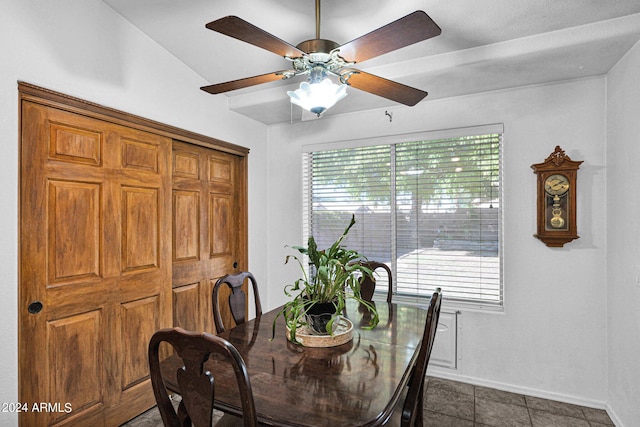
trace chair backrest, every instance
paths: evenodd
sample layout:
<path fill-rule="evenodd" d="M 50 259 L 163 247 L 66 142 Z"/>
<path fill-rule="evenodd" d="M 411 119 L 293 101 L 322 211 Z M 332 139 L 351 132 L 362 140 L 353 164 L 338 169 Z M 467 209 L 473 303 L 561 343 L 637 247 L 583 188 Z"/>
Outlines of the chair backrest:
<path fill-rule="evenodd" d="M 391 270 L 386 264 L 375 261 L 362 261 L 360 264 L 368 268 L 374 272 L 379 269 L 385 270 L 388 280 L 387 302 L 392 303 L 392 296 L 393 282 Z M 361 293 L 362 298 L 367 301 L 372 301 L 376 285 L 375 275 L 371 277 L 367 276 L 363 276 L 360 283 Z"/>
<path fill-rule="evenodd" d="M 439 319 L 442 296 L 441 290 L 439 287 L 432 295 L 429 306 L 423 335 L 415 367 L 412 374 L 401 415 L 401 426 L 405 427 L 418 425 L 422 426 L 422 420 L 424 393 L 424 382 L 428 364 L 436 333 Z"/>
<path fill-rule="evenodd" d="M 231 314 L 237 325 L 245 322 L 246 318 L 246 295 L 242 289 L 243 282 L 247 279 L 252 283 L 254 297 L 256 317 L 261 316 L 262 310 L 256 278 L 249 272 L 242 272 L 231 275 L 226 275 L 217 280 L 214 286 L 212 294 L 212 308 L 215 327 L 218 334 L 226 330 L 225 326 L 222 319 L 219 300 L 219 290 L 223 285 L 227 285 L 231 289 L 231 293 L 228 300 Z"/>
<path fill-rule="evenodd" d="M 237 380 L 242 406 L 242 419 L 245 427 L 257 426 L 256 410 L 249 378 L 244 360 L 233 345 L 225 339 L 211 334 L 190 332 L 180 328 L 158 330 L 153 336 L 149 344 L 148 354 L 152 386 L 159 411 L 165 426 L 176 427 L 193 425 L 197 427 L 211 426 L 215 392 L 214 379 L 210 372 L 202 369 L 211 354 L 222 355 L 232 366 Z M 168 342 L 174 349 L 185 365 L 177 371 L 177 381 L 182 399 L 176 414 L 169 397 L 160 369 L 159 349 L 161 342 Z"/>

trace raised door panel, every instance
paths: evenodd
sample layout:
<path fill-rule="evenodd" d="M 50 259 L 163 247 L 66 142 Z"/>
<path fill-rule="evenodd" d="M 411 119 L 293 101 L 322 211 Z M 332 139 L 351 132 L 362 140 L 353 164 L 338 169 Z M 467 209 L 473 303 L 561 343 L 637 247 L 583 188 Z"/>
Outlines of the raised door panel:
<path fill-rule="evenodd" d="M 47 335 L 51 344 L 47 353 L 42 356 L 48 357 L 48 363 L 51 370 L 53 394 L 56 398 L 55 402 L 62 403 L 62 411 L 54 411 L 49 413 L 50 417 L 47 424 L 53 424 L 67 417 L 72 411 L 75 416 L 84 417 L 88 415 L 92 416 L 97 412 L 101 411 L 104 406 L 105 372 L 102 368 L 104 364 L 102 350 L 104 341 L 102 324 L 104 320 L 102 310 L 94 310 L 89 312 L 51 321 L 47 325 Z"/>
<path fill-rule="evenodd" d="M 233 184 L 233 163 L 232 159 L 218 155 L 209 155 L 209 178 L 211 182 L 217 182 L 224 183 L 230 186 L 234 185 Z"/>
<path fill-rule="evenodd" d="M 48 240 L 48 257 L 49 287 L 77 281 L 101 277 L 101 239 L 102 231 L 100 210 L 102 190 L 101 183 L 52 180 L 48 182 Z"/>
<path fill-rule="evenodd" d="M 233 254 L 234 233 L 232 196 L 225 194 L 210 194 L 208 224 L 210 235 L 210 257 L 229 256 Z"/>
<path fill-rule="evenodd" d="M 196 191 L 187 191 L 173 190 L 173 235 L 175 236 L 173 240 L 173 262 L 188 261 L 198 261 L 200 257 L 200 192 Z"/>
<path fill-rule="evenodd" d="M 234 188 L 235 166 L 234 157 L 223 153 L 212 153 L 207 156 L 208 181 L 210 185 L 210 189 L 214 189 L 219 192 L 232 193 Z"/>
<path fill-rule="evenodd" d="M 159 161 L 160 153 L 158 144 L 153 142 L 132 140 L 132 139 L 123 138 L 122 143 L 122 165 L 123 169 L 136 169 L 154 173 L 158 173 L 159 169 Z"/>
<path fill-rule="evenodd" d="M 100 166 L 102 158 L 103 133 L 94 129 L 83 129 L 77 126 L 67 125 L 59 123 L 51 122 L 49 129 L 49 158 L 65 162 L 77 163 L 89 165 Z"/>
<path fill-rule="evenodd" d="M 219 277 L 214 277 L 210 279 L 204 279 L 201 283 L 200 291 L 202 318 L 203 330 L 212 333 L 217 333 L 213 319 L 212 293 L 214 284 Z M 219 295 L 221 301 L 225 301 L 225 304 L 228 305 L 228 298 L 231 293 L 227 288 L 223 287 L 220 292 Z M 226 325 L 233 321 L 229 310 L 223 310 L 221 315 Z M 225 271 L 232 273 L 239 269 L 230 269 Z"/>
<path fill-rule="evenodd" d="M 201 315 L 207 312 L 200 307 L 204 301 L 201 297 L 201 288 L 200 283 L 191 284 L 173 288 L 173 313 L 174 325 L 190 331 L 203 331 L 204 320 Z"/>
<path fill-rule="evenodd" d="M 200 155 L 196 152 L 184 151 L 186 145 L 178 143 L 173 145 L 184 148 L 182 151 L 173 151 L 173 176 L 186 178 L 194 180 L 200 180 Z M 186 150 L 190 150 L 190 147 L 186 147 Z"/>
<path fill-rule="evenodd" d="M 148 344 L 152 336 L 160 327 L 161 322 L 159 318 L 160 306 L 160 300 L 156 295 L 139 300 L 120 304 L 121 334 L 121 340 L 124 344 L 124 352 L 120 354 L 121 368 L 121 387 L 124 391 L 141 382 L 149 380 L 149 370 L 147 354 Z"/>
<path fill-rule="evenodd" d="M 149 188 L 122 187 L 122 269 L 123 273 L 142 270 L 155 269 L 160 265 L 159 252 L 159 246 L 160 238 L 159 234 L 160 220 L 159 213 L 162 209 L 159 205 L 158 189 Z"/>

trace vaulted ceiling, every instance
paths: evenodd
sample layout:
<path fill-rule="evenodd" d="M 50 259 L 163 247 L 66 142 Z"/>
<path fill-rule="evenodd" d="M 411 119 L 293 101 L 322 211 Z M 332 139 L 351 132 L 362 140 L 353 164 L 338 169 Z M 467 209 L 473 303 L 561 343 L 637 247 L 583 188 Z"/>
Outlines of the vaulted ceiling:
<path fill-rule="evenodd" d="M 417 10 L 424 10 L 442 29 L 442 35 L 358 64 L 361 70 L 430 92 L 423 103 L 434 99 L 605 74 L 640 38 L 640 0 L 603 0 L 405 0 L 401 1 L 363 0 L 322 0 L 320 37 L 343 44 Z M 206 23 L 228 15 L 235 15 L 293 45 L 315 37 L 315 0 L 134 0 L 102 0 L 202 77 L 204 85 L 224 82 L 290 68 L 287 60 L 265 50 L 206 29 Z M 230 110 L 267 124 L 316 119 L 314 115 L 290 104 L 286 90 L 294 90 L 304 78 L 299 77 L 216 95 L 202 94 L 227 98 Z M 411 108 L 350 87 L 348 96 L 324 114 L 341 114 L 375 108 Z"/>

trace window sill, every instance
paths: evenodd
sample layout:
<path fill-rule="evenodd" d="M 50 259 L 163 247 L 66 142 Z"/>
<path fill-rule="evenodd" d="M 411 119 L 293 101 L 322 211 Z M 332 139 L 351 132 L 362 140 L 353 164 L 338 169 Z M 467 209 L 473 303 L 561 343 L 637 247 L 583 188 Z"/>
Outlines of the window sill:
<path fill-rule="evenodd" d="M 491 304 L 485 304 L 474 302 L 467 302 L 456 300 L 447 300 L 446 297 L 443 297 L 442 309 L 449 311 L 470 311 L 488 313 L 504 313 L 505 310 L 503 305 Z M 427 309 L 429 304 L 429 298 L 420 296 L 393 295 L 393 300 L 394 302 L 418 306 Z M 386 301 L 386 295 L 381 294 L 374 295 L 374 300 L 379 301 Z"/>

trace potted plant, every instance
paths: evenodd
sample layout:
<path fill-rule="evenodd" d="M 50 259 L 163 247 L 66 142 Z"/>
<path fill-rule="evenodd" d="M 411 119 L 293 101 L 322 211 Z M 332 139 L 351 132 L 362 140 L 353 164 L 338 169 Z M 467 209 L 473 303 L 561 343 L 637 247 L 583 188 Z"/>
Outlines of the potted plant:
<path fill-rule="evenodd" d="M 286 257 L 285 264 L 292 259 L 296 260 L 302 271 L 302 277 L 298 279 L 292 284 L 285 286 L 284 292 L 291 300 L 286 303 L 274 321 L 273 326 L 274 335 L 276 322 L 279 316 L 283 316 L 290 335 L 290 340 L 297 343 L 295 336 L 296 330 L 303 325 L 313 329 L 315 333 L 324 334 L 334 334 L 334 323 L 342 313 L 349 298 L 356 300 L 366 309 L 370 311 L 372 317 L 367 328 L 374 328 L 379 320 L 375 305 L 368 301 L 362 299 L 360 291 L 360 278 L 364 275 L 371 276 L 373 272 L 358 262 L 366 259 L 362 254 L 341 245 L 343 241 L 355 223 L 355 219 L 353 215 L 350 223 L 339 238 L 327 249 L 319 250 L 313 236 L 309 237 L 307 247 L 293 246 L 302 255 L 307 255 L 309 262 L 309 274 L 298 255 L 290 255 Z"/>

